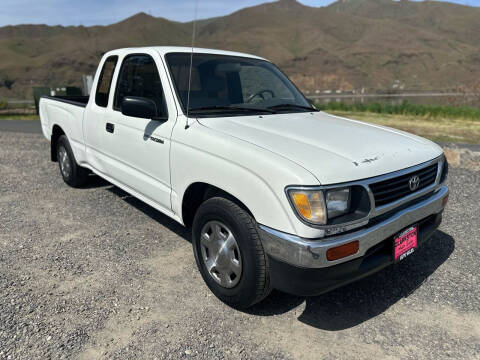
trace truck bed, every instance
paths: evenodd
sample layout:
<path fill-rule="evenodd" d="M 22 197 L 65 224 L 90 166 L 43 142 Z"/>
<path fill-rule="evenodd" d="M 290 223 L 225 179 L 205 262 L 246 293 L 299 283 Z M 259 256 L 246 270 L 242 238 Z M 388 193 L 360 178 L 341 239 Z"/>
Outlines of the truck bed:
<path fill-rule="evenodd" d="M 73 105 L 82 107 L 86 107 L 87 104 L 89 100 L 89 96 L 47 96 L 45 95 L 40 98 L 42 98 L 49 99 L 66 103 Z"/>
<path fill-rule="evenodd" d="M 77 161 L 82 162 L 84 155 L 83 122 L 83 117 L 89 98 L 88 96 L 42 96 L 40 99 L 39 108 L 40 118 L 42 127 L 42 131 L 45 137 L 50 140 L 55 126 L 59 126 L 62 132 L 66 134 L 70 142 L 71 147 Z"/>

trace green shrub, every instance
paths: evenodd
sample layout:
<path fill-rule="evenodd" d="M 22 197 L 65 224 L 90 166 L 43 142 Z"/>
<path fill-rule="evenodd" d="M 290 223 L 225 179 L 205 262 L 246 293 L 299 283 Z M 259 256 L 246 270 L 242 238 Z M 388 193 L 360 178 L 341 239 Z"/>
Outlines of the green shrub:
<path fill-rule="evenodd" d="M 328 111 L 351 112 L 365 112 L 385 114 L 394 114 L 419 116 L 427 118 L 465 118 L 469 119 L 480 120 L 480 108 L 467 107 L 463 106 L 451 106 L 429 105 L 422 105 L 412 104 L 406 101 L 405 101 L 400 104 L 394 105 L 387 103 L 357 103 L 349 104 L 341 102 L 331 102 L 327 104 L 316 104 L 316 106 L 319 110 Z"/>
<path fill-rule="evenodd" d="M 8 103 L 6 101 L 0 100 L 0 110 L 2 110 L 7 109 L 8 105 Z"/>

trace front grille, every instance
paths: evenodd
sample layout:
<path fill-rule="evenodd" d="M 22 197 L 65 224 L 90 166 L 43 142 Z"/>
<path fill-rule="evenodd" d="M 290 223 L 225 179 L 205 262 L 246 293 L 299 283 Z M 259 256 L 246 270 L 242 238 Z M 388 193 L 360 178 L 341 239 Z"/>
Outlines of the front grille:
<path fill-rule="evenodd" d="M 425 188 L 433 184 L 435 181 L 437 175 L 438 163 L 416 171 L 403 175 L 369 185 L 374 197 L 376 207 L 388 204 Z M 409 182 L 411 178 L 416 175 L 420 178 L 418 189 L 413 191 L 410 189 Z"/>

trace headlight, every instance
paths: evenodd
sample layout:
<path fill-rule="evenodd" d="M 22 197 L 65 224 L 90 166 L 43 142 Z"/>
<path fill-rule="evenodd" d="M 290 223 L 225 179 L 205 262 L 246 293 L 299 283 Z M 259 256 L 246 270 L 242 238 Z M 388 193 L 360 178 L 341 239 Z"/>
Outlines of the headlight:
<path fill-rule="evenodd" d="M 322 191 L 316 190 L 290 190 L 288 194 L 292 203 L 297 211 L 298 215 L 308 222 L 320 225 L 324 225 L 327 223 L 327 219 L 324 195 Z"/>
<path fill-rule="evenodd" d="M 327 192 L 326 199 L 328 218 L 331 219 L 348 213 L 350 209 L 350 189 L 348 188 L 337 190 L 330 190 Z"/>
<path fill-rule="evenodd" d="M 337 190 L 330 190 L 325 192 L 321 190 L 292 189 L 288 191 L 289 196 L 292 203 L 299 216 L 308 222 L 320 225 L 326 225 L 328 220 L 348 213 L 350 210 L 350 188 L 344 188 Z"/>
<path fill-rule="evenodd" d="M 366 225 L 369 221 L 368 217 L 372 208 L 372 204 L 366 186 L 359 184 L 354 184 L 347 187 L 335 187 L 331 186 L 322 188 L 314 187 L 300 187 L 290 186 L 286 188 L 286 193 L 294 211 L 301 220 L 313 226 L 325 227 L 325 235 L 328 236 L 346 231 Z"/>

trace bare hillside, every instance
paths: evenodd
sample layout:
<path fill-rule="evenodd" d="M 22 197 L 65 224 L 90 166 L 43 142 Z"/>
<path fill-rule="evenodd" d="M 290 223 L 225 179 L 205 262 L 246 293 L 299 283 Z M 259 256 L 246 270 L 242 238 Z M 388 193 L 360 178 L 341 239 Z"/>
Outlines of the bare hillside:
<path fill-rule="evenodd" d="M 448 90 L 471 83 L 480 76 L 480 8 L 437 2 L 418 2 L 382 0 L 344 0 L 322 8 L 307 7 L 293 0 L 282 0 L 244 9 L 227 16 L 199 21 L 197 45 L 254 53 L 268 58 L 280 65 L 303 90 L 342 90 L 389 91 L 393 89 L 424 90 Z M 0 28 L 0 97 L 13 98 L 30 97 L 32 85 L 80 85 L 81 74 L 94 72 L 101 54 L 112 48 L 151 45 L 190 45 L 192 24 L 175 22 L 141 13 L 111 26 L 69 27 L 38 25 L 20 25 Z"/>

